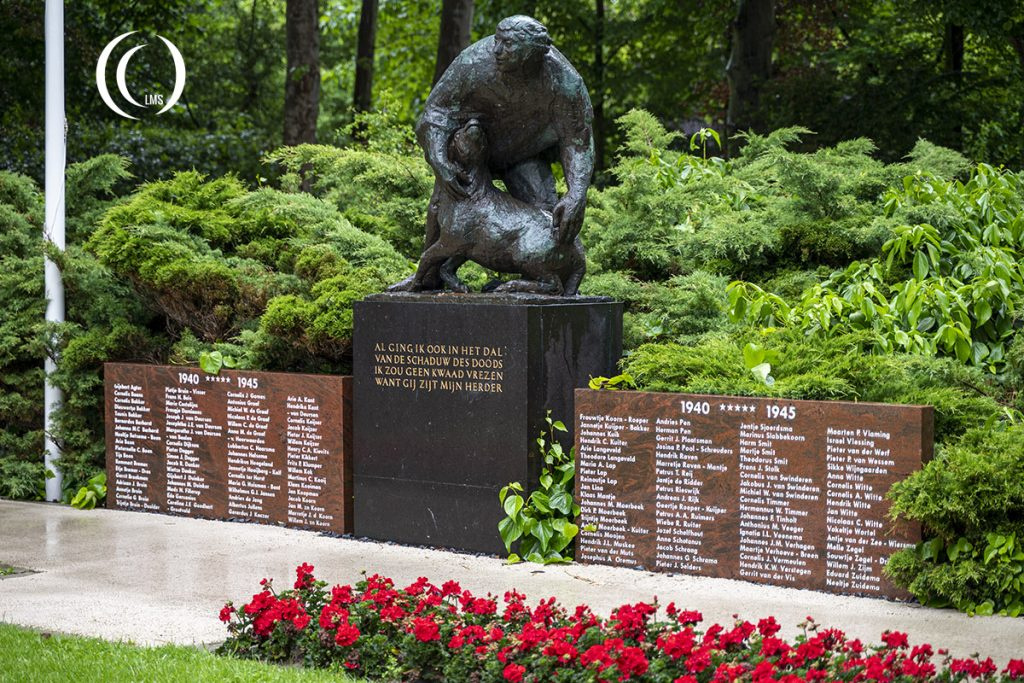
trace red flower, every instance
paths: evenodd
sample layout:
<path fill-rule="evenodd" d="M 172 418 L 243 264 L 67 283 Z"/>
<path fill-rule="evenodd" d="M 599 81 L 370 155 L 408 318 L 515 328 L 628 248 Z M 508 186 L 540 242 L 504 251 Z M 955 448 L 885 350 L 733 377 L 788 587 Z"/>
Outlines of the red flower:
<path fill-rule="evenodd" d="M 638 638 L 644 633 L 648 619 L 656 612 L 656 606 L 645 603 L 638 603 L 634 605 L 624 605 L 613 611 L 611 615 L 611 620 L 615 629 L 625 637 Z"/>
<path fill-rule="evenodd" d="M 716 670 L 713 680 L 717 683 L 723 683 L 735 681 L 742 677 L 746 670 L 742 664 L 730 665 L 722 662 Z"/>
<path fill-rule="evenodd" d="M 310 623 L 310 618 L 308 614 L 304 613 L 295 616 L 292 620 L 292 622 L 298 630 L 302 630 Z"/>
<path fill-rule="evenodd" d="M 413 622 L 412 631 L 418 641 L 425 642 L 429 642 L 439 640 L 439 626 L 432 618 L 416 618 Z"/>
<path fill-rule="evenodd" d="M 739 646 L 754 632 L 754 625 L 748 622 L 744 622 L 731 630 L 721 635 L 719 639 L 718 646 L 722 649 L 727 650 L 732 646 Z"/>
<path fill-rule="evenodd" d="M 515 683 L 519 683 L 521 682 L 526 671 L 525 667 L 521 665 L 513 663 L 509 663 L 503 670 L 503 677 L 508 681 Z"/>
<path fill-rule="evenodd" d="M 764 637 L 774 636 L 777 632 L 781 630 L 781 627 L 773 616 L 769 616 L 767 618 L 759 620 L 757 628 L 760 634 Z"/>
<path fill-rule="evenodd" d="M 471 644 L 477 641 L 483 641 L 486 636 L 486 632 L 483 627 L 476 625 L 470 625 L 457 631 L 450 640 L 448 646 L 451 650 L 460 648 L 465 644 Z"/>
<path fill-rule="evenodd" d="M 578 655 L 578 651 L 573 645 L 568 642 L 560 640 L 556 640 L 543 649 L 542 654 L 546 656 L 550 656 L 554 657 L 561 663 L 567 663 L 575 659 Z"/>
<path fill-rule="evenodd" d="M 441 589 L 443 597 L 444 596 L 456 595 L 460 594 L 462 590 L 459 584 L 455 580 L 451 580 L 444 583 Z"/>
<path fill-rule="evenodd" d="M 700 673 L 709 667 L 711 663 L 710 651 L 706 648 L 701 648 L 699 651 L 689 657 L 686 661 L 685 665 L 688 670 L 693 673 Z"/>
<path fill-rule="evenodd" d="M 397 621 L 405 617 L 406 614 L 402 607 L 396 604 L 392 604 L 384 607 L 380 610 L 380 617 L 382 621 L 389 622 Z"/>
<path fill-rule="evenodd" d="M 638 676 L 642 675 L 647 671 L 649 664 L 647 659 L 639 647 L 625 647 L 615 662 L 620 674 L 620 681 L 625 680 L 635 675 Z"/>
<path fill-rule="evenodd" d="M 542 627 L 536 626 L 532 622 L 525 624 L 519 636 L 521 650 L 527 651 L 532 649 L 540 643 L 548 639 L 549 635 L 548 630 Z"/>
<path fill-rule="evenodd" d="M 1013 659 L 1008 662 L 1006 668 L 1002 671 L 1012 679 L 1024 679 L 1024 660 L 1018 659 Z"/>
<path fill-rule="evenodd" d="M 696 624 L 704 620 L 701 612 L 692 610 L 685 610 L 681 611 L 675 610 L 674 618 L 681 624 Z M 669 608 L 674 608 L 674 604 L 670 604 Z M 673 615 L 670 611 L 670 616 L 674 616 Z"/>
<path fill-rule="evenodd" d="M 687 675 L 674 679 L 673 683 L 698 683 L 697 678 L 691 675 Z"/>
<path fill-rule="evenodd" d="M 797 655 L 807 660 L 813 660 L 817 659 L 825 654 L 825 648 L 820 639 L 816 638 L 800 644 L 797 648 Z"/>
<path fill-rule="evenodd" d="M 338 623 L 347 622 L 349 618 L 349 612 L 345 609 L 337 606 L 332 603 L 325 606 L 322 610 L 319 619 L 319 626 L 325 630 L 332 630 L 336 627 Z"/>
<path fill-rule="evenodd" d="M 592 664 L 597 664 L 597 670 L 601 671 L 613 665 L 614 661 L 608 651 L 609 650 L 608 643 L 603 644 L 596 644 L 590 647 L 580 655 L 580 664 L 588 669 Z"/>
<path fill-rule="evenodd" d="M 773 680 L 772 675 L 774 674 L 776 667 L 774 663 L 767 659 L 760 662 L 753 670 L 751 673 L 751 677 L 754 682 Z"/>
<path fill-rule="evenodd" d="M 352 624 L 345 622 L 338 625 L 337 632 L 335 636 L 335 642 L 338 646 L 345 647 L 351 645 L 356 642 L 360 635 L 359 629 Z"/>
<path fill-rule="evenodd" d="M 464 612 L 472 614 L 481 615 L 495 614 L 497 610 L 497 604 L 495 600 L 486 598 L 476 598 L 471 596 L 467 591 L 460 600 Z"/>
<path fill-rule="evenodd" d="M 709 645 L 714 646 L 717 642 L 718 635 L 724 630 L 724 627 L 718 624 L 714 624 L 708 628 L 704 635 L 702 642 L 703 645 Z"/>
<path fill-rule="evenodd" d="M 889 648 L 895 649 L 909 646 L 908 638 L 907 634 L 895 631 L 887 631 L 882 634 L 881 638 Z"/>
<path fill-rule="evenodd" d="M 657 647 L 674 660 L 687 656 L 693 652 L 694 640 L 693 632 L 689 629 L 667 635 L 659 636 L 656 643 Z"/>
<path fill-rule="evenodd" d="M 311 585 L 316 581 L 312 574 L 315 567 L 307 563 L 304 563 L 295 569 L 297 577 L 294 586 L 295 589 L 301 589 Z"/>
<path fill-rule="evenodd" d="M 430 587 L 429 580 L 425 577 L 418 577 L 417 581 L 404 589 L 407 594 L 414 597 L 422 594 Z"/>
<path fill-rule="evenodd" d="M 353 602 L 352 588 L 348 585 L 343 586 L 334 586 L 332 589 L 332 598 L 331 602 L 343 605 Z"/>
<path fill-rule="evenodd" d="M 231 618 L 235 611 L 235 608 L 230 604 L 232 603 L 227 603 L 220 611 L 219 615 L 219 619 L 223 622 L 228 622 Z"/>
<path fill-rule="evenodd" d="M 773 656 L 788 652 L 791 648 L 787 643 L 780 639 L 773 636 L 768 636 L 763 639 L 761 643 L 761 648 L 760 652 L 762 656 Z"/>

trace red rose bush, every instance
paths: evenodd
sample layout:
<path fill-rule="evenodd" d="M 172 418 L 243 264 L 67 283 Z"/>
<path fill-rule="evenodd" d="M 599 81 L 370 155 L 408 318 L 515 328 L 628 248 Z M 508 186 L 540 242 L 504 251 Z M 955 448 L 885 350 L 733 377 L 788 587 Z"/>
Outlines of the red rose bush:
<path fill-rule="evenodd" d="M 450 580 L 439 587 L 422 578 L 401 589 L 390 579 L 375 574 L 353 585 L 329 587 L 314 577 L 312 565 L 301 564 L 292 588 L 277 593 L 269 579 L 261 581 L 262 590 L 237 609 L 230 602 L 219 612 L 230 633 L 219 652 L 233 656 L 343 670 L 371 678 L 410 681 L 549 682 L 725 683 L 736 681 L 759 683 L 969 681 L 1024 681 L 1024 661 L 1015 658 L 1002 671 L 989 659 L 956 659 L 928 644 L 911 646 L 906 633 L 884 632 L 879 645 L 868 645 L 835 629 L 821 629 L 809 616 L 793 642 L 777 637 L 781 627 L 773 617 L 701 628 L 702 614 L 668 605 L 663 611 L 656 603 L 623 604 L 603 620 L 583 604 L 570 611 L 551 598 L 531 607 L 515 589 L 501 596 L 477 597 Z"/>

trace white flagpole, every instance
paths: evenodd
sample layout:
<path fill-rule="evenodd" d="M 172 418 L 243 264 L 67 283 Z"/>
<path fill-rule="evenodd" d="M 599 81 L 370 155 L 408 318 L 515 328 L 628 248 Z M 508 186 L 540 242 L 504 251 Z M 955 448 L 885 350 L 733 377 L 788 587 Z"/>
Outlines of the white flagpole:
<path fill-rule="evenodd" d="M 46 0 L 45 7 L 45 214 L 44 239 L 62 252 L 65 247 L 65 215 L 64 192 L 66 137 L 64 87 L 64 13 L 63 0 Z M 57 368 L 54 359 L 47 356 L 45 363 L 46 382 L 45 387 L 45 467 L 56 475 L 46 480 L 45 489 L 46 501 L 60 501 L 62 492 L 62 474 L 58 462 L 60 452 L 53 438 L 53 414 L 63 400 L 62 391 L 51 384 L 50 378 Z M 65 310 L 64 288 L 61 273 L 56 263 L 46 257 L 45 266 L 45 292 L 47 300 L 46 322 L 64 322 Z"/>

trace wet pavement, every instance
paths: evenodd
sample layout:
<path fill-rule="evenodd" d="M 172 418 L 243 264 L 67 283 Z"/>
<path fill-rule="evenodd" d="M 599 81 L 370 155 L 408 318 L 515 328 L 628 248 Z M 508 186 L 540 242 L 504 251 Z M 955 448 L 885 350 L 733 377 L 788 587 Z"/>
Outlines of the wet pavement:
<path fill-rule="evenodd" d="M 81 511 L 63 505 L 0 501 L 0 563 L 37 571 L 0 578 L 0 622 L 146 644 L 210 644 L 223 640 L 226 633 L 216 614 L 227 598 L 241 603 L 258 590 L 261 577 L 273 577 L 279 585 L 292 585 L 295 566 L 306 561 L 316 566 L 316 576 L 332 583 L 354 583 L 363 572 L 389 575 L 402 586 L 422 575 L 437 583 L 453 578 L 474 592 L 501 594 L 514 586 L 534 602 L 553 595 L 569 607 L 584 602 L 605 616 L 617 605 L 656 598 L 704 613 L 705 622 L 731 623 L 734 614 L 753 621 L 774 614 L 790 639 L 798 633 L 797 624 L 809 615 L 824 626 L 838 627 L 851 636 L 876 644 L 885 629 L 909 632 L 911 644 L 927 642 L 961 657 L 981 652 L 1003 666 L 1010 657 L 1024 657 L 1024 618 L 980 617 L 869 598 L 850 597 L 729 580 L 664 574 L 599 566 L 506 565 L 501 559 L 344 538 L 335 538 L 293 529 L 108 510 Z"/>

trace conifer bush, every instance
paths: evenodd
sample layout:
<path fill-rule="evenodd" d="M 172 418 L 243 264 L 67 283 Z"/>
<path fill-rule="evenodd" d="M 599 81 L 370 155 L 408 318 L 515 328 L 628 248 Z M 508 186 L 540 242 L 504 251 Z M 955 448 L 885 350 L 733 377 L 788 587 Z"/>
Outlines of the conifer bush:
<path fill-rule="evenodd" d="M 202 352 L 217 350 L 232 356 L 242 368 L 343 373 L 351 372 L 352 303 L 405 276 L 411 264 L 385 240 L 355 227 L 331 204 L 309 195 L 266 188 L 250 191 L 234 176 L 209 179 L 192 170 L 143 185 L 127 197 L 113 198 L 110 191 L 129 176 L 123 159 L 107 155 L 68 168 L 68 246 L 64 254 L 53 254 L 63 271 L 67 302 L 66 322 L 51 329 L 44 326 L 42 198 L 31 180 L 5 172 L 0 178 L 0 341 L 0 496 L 38 498 L 43 484 L 42 422 L 43 356 L 48 352 L 60 355 L 54 382 L 65 391 L 64 405 L 57 417 L 55 436 L 61 448 L 66 499 L 100 469 L 104 463 L 102 363 L 112 361 L 195 364 Z"/>

